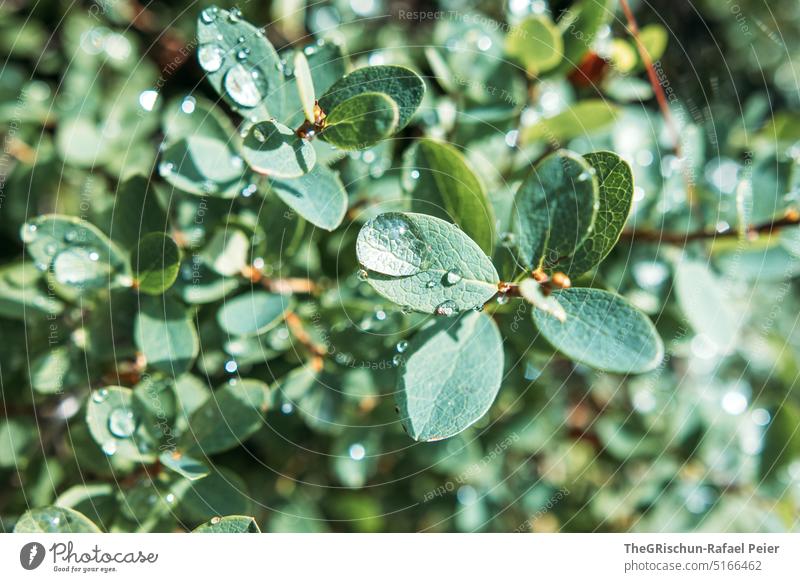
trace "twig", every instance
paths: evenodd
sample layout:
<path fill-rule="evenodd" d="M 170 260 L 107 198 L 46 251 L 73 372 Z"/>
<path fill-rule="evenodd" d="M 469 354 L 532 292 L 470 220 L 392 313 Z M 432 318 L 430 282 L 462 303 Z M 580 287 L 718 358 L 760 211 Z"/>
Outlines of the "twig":
<path fill-rule="evenodd" d="M 674 152 L 678 158 L 683 160 L 683 155 L 680 136 L 662 85 L 658 78 L 651 56 L 642 42 L 640 37 L 638 24 L 627 0 L 619 0 L 628 22 L 628 30 L 634 40 L 641 59 L 645 66 L 648 78 L 655 95 L 658 105 L 672 139 Z M 694 188 L 688 173 L 684 167 L 683 173 L 686 186 L 687 201 L 692 208 L 695 204 Z"/>
<path fill-rule="evenodd" d="M 256 267 L 252 266 L 247 266 L 242 269 L 242 276 L 248 278 L 251 282 L 260 284 L 271 292 L 284 295 L 301 294 L 315 294 L 318 290 L 318 286 L 312 279 L 294 277 L 284 278 L 273 278 L 265 277 L 262 271 Z"/>
<path fill-rule="evenodd" d="M 730 228 L 720 231 L 711 231 L 703 230 L 686 233 L 667 233 L 659 231 L 643 230 L 627 230 L 622 232 L 621 239 L 642 242 L 658 242 L 670 244 L 683 244 L 694 241 L 703 240 L 712 240 L 720 238 L 732 238 L 739 237 L 743 234 L 737 229 Z M 749 226 L 744 234 L 750 239 L 764 233 L 769 234 L 782 228 L 800 225 L 800 212 L 791 209 L 783 218 L 776 221 Z"/>

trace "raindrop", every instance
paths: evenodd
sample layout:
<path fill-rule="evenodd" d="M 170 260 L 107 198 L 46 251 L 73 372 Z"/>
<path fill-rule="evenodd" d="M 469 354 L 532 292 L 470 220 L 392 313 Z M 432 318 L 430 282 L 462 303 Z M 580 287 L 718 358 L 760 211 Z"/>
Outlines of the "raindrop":
<path fill-rule="evenodd" d="M 220 523 L 221 519 L 220 517 L 213 517 L 211 520 L 211 524 L 215 525 L 219 523 Z"/>
<path fill-rule="evenodd" d="M 196 107 L 196 99 L 191 96 L 186 96 L 182 102 L 181 106 L 181 110 L 186 114 L 191 114 L 195 111 Z"/>
<path fill-rule="evenodd" d="M 386 319 L 386 315 L 385 311 L 381 310 L 377 310 L 375 314 L 375 318 L 380 321 L 382 321 Z"/>
<path fill-rule="evenodd" d="M 349 448 L 348 452 L 351 459 L 358 461 L 365 459 L 366 452 L 365 448 L 362 444 L 358 443 L 353 443 Z"/>
<path fill-rule="evenodd" d="M 482 51 L 488 51 L 492 46 L 492 41 L 490 37 L 486 36 L 482 36 L 477 43 L 478 48 Z"/>
<path fill-rule="evenodd" d="M 170 493 L 165 496 L 165 500 L 168 504 L 172 504 L 175 502 L 176 498 L 174 494 Z"/>
<path fill-rule="evenodd" d="M 212 7 L 203 10 L 200 15 L 200 20 L 205 24 L 211 24 L 216 19 L 218 10 L 216 7 Z"/>
<path fill-rule="evenodd" d="M 224 52 L 222 48 L 216 45 L 203 45 L 198 50 L 198 59 L 199 63 L 204 70 L 211 73 L 218 71 L 222 66 L 224 59 Z"/>
<path fill-rule="evenodd" d="M 102 388 L 95 391 L 92 396 L 92 400 L 96 403 L 100 403 L 104 402 L 107 398 L 109 393 L 108 389 Z"/>
<path fill-rule="evenodd" d="M 497 303 L 501 305 L 508 303 L 508 296 L 505 294 L 501 294 L 497 296 Z"/>
<path fill-rule="evenodd" d="M 436 286 L 436 282 L 431 280 L 426 283 L 426 288 L 431 289 L 435 287 Z"/>
<path fill-rule="evenodd" d="M 257 186 L 254 184 L 250 184 L 246 186 L 241 190 L 241 196 L 245 197 L 249 197 L 253 195 L 257 190 Z"/>
<path fill-rule="evenodd" d="M 141 93 L 139 97 L 139 104 L 144 110 L 149 112 L 153 110 L 157 101 L 159 95 L 158 91 L 152 90 L 146 90 Z"/>
<path fill-rule="evenodd" d="M 577 179 L 579 182 L 583 182 L 587 181 L 591 179 L 591 173 L 588 171 L 584 171 L 579 175 Z"/>
<path fill-rule="evenodd" d="M 163 176 L 171 174 L 174 169 L 174 164 L 171 162 L 161 162 L 159 165 L 159 173 Z"/>
<path fill-rule="evenodd" d="M 449 286 L 455 285 L 462 280 L 462 276 L 458 271 L 454 270 L 449 270 L 444 277 L 444 283 Z"/>
<path fill-rule="evenodd" d="M 224 86 L 229 96 L 238 104 L 244 107 L 254 107 L 260 103 L 262 99 L 262 95 L 253 78 L 249 71 L 242 64 L 237 64 L 230 69 L 226 74 L 224 80 Z"/>
<path fill-rule="evenodd" d="M 106 442 L 101 446 L 102 450 L 106 455 L 111 456 L 115 454 L 117 450 L 117 445 L 115 441 L 111 440 Z"/>
<path fill-rule="evenodd" d="M 450 316 L 454 315 L 458 311 L 456 303 L 452 300 L 447 300 L 440 304 L 436 307 L 435 312 L 437 315 Z"/>
<path fill-rule="evenodd" d="M 398 354 L 397 354 L 393 356 L 392 361 L 393 365 L 396 367 L 400 367 L 403 363 L 403 359 L 402 355 Z"/>
<path fill-rule="evenodd" d="M 88 257 L 91 261 L 98 261 L 100 257 L 99 253 L 96 251 L 93 251 L 89 252 Z"/>
<path fill-rule="evenodd" d="M 284 414 L 291 414 L 293 410 L 293 405 L 290 403 L 286 402 L 281 405 L 281 412 Z"/>
<path fill-rule="evenodd" d="M 71 243 L 76 241 L 78 237 L 78 231 L 76 230 L 68 230 L 64 235 L 64 239 L 66 243 Z"/>
<path fill-rule="evenodd" d="M 28 224 L 24 230 L 22 236 L 23 242 L 27 243 L 31 243 L 36 239 L 38 228 L 35 224 Z"/>
<path fill-rule="evenodd" d="M 230 373 L 234 373 L 238 370 L 238 366 L 236 362 L 233 360 L 229 360 L 229 361 L 225 363 L 225 368 L 226 372 Z"/>
<path fill-rule="evenodd" d="M 237 8 L 233 8 L 229 13 L 228 18 L 231 23 L 235 23 L 239 22 L 242 16 L 242 14 L 241 10 Z"/>
<path fill-rule="evenodd" d="M 419 179 L 420 175 L 420 172 L 417 170 L 412 170 L 410 174 L 411 178 L 415 180 Z"/>
<path fill-rule="evenodd" d="M 248 57 L 250 53 L 250 49 L 246 48 L 245 49 L 239 50 L 237 53 L 237 60 L 241 62 L 246 60 Z"/>
<path fill-rule="evenodd" d="M 396 348 L 396 349 L 398 353 L 402 353 L 406 351 L 408 347 L 408 341 L 404 340 L 402 340 L 397 343 Z"/>
<path fill-rule="evenodd" d="M 115 436 L 121 438 L 130 438 L 136 429 L 136 421 L 132 411 L 124 408 L 116 408 L 111 411 L 108 420 L 108 430 Z"/>
<path fill-rule="evenodd" d="M 500 242 L 502 246 L 507 247 L 512 247 L 515 243 L 516 237 L 514 233 L 506 231 L 500 234 Z"/>

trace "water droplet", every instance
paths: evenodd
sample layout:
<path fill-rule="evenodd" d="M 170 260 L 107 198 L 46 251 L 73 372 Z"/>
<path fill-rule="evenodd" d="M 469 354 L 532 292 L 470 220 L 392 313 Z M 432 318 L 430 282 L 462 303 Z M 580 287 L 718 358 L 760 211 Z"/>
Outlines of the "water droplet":
<path fill-rule="evenodd" d="M 284 414 L 291 414 L 293 410 L 293 405 L 290 403 L 286 402 L 281 405 L 281 412 Z"/>
<path fill-rule="evenodd" d="M 44 248 L 44 252 L 48 255 L 54 255 L 57 251 L 57 247 L 55 243 L 50 242 L 46 244 Z"/>
<path fill-rule="evenodd" d="M 444 277 L 444 284 L 451 286 L 456 284 L 462 280 L 461 274 L 456 270 L 449 270 Z"/>
<path fill-rule="evenodd" d="M 212 525 L 216 525 L 216 524 L 220 523 L 221 519 L 220 517 L 213 517 L 210 521 Z"/>
<path fill-rule="evenodd" d="M 478 49 L 482 51 L 487 51 L 491 48 L 493 43 L 491 38 L 488 36 L 482 36 L 477 42 Z"/>
<path fill-rule="evenodd" d="M 501 294 L 497 296 L 497 303 L 501 305 L 508 303 L 509 297 L 505 294 Z"/>
<path fill-rule="evenodd" d="M 115 436 L 121 438 L 130 438 L 136 429 L 136 421 L 132 411 L 125 408 L 116 408 L 111 411 L 108 420 L 108 430 Z"/>
<path fill-rule="evenodd" d="M 229 360 L 229 361 L 225 363 L 225 368 L 226 372 L 231 373 L 235 373 L 238 369 L 238 364 L 233 360 Z"/>
<path fill-rule="evenodd" d="M 260 126 L 255 126 L 252 130 L 252 134 L 255 139 L 259 142 L 261 143 L 265 143 L 267 138 L 263 131 L 261 130 Z"/>
<path fill-rule="evenodd" d="M 236 64 L 225 75 L 225 90 L 234 101 L 243 107 L 254 107 L 261 102 L 262 96 L 253 77 L 247 69 L 242 64 Z"/>
<path fill-rule="evenodd" d="M 148 112 L 153 110 L 158 99 L 159 93 L 155 90 L 146 90 L 141 93 L 139 97 L 139 103 L 143 110 L 148 111 Z"/>
<path fill-rule="evenodd" d="M 162 161 L 159 165 L 159 175 L 165 176 L 171 174 L 174 169 L 174 164 L 171 162 L 166 162 Z"/>
<path fill-rule="evenodd" d="M 92 399 L 95 403 L 101 403 L 105 401 L 109 394 L 109 390 L 105 388 L 101 388 L 93 392 Z"/>
<path fill-rule="evenodd" d="M 231 23 L 235 23 L 239 22 L 242 16 L 242 14 L 241 10 L 237 8 L 234 8 L 229 12 L 228 19 Z"/>
<path fill-rule="evenodd" d="M 436 286 L 436 282 L 431 280 L 426 283 L 426 288 L 431 289 L 435 287 Z"/>
<path fill-rule="evenodd" d="M 76 241 L 78 237 L 78 231 L 76 230 L 68 230 L 64 235 L 64 239 L 66 243 L 71 243 Z"/>
<path fill-rule="evenodd" d="M 358 279 L 361 281 L 366 281 L 368 278 L 368 273 L 366 270 L 362 269 L 358 271 Z"/>
<path fill-rule="evenodd" d="M 235 155 L 230 158 L 230 162 L 231 166 L 235 169 L 239 169 L 243 168 L 244 163 L 242 158 L 239 156 Z"/>
<path fill-rule="evenodd" d="M 181 106 L 181 110 L 187 115 L 191 114 L 195 111 L 196 107 L 196 99 L 191 96 L 186 96 L 182 102 Z"/>
<path fill-rule="evenodd" d="M 246 61 L 250 53 L 250 49 L 246 48 L 245 49 L 239 50 L 237 53 L 237 60 L 241 62 Z"/>
<path fill-rule="evenodd" d="M 22 238 L 23 242 L 27 243 L 31 243 L 36 239 L 38 228 L 35 224 L 28 224 L 25 228 L 22 233 Z"/>
<path fill-rule="evenodd" d="M 60 524 L 61 520 L 59 516 L 56 516 L 52 518 L 51 523 L 53 526 L 57 526 Z"/>
<path fill-rule="evenodd" d="M 88 255 L 88 258 L 92 261 L 98 261 L 100 257 L 99 253 L 96 251 L 90 251 Z"/>
<path fill-rule="evenodd" d="M 174 494 L 170 493 L 165 496 L 165 500 L 168 504 L 172 504 L 175 502 L 176 498 L 176 496 Z"/>
<path fill-rule="evenodd" d="M 451 316 L 457 313 L 458 309 L 456 303 L 452 300 L 447 300 L 437 306 L 434 312 L 438 315 L 447 316 Z"/>
<path fill-rule="evenodd" d="M 361 461 L 365 458 L 366 452 L 365 447 L 359 443 L 355 443 L 350 446 L 348 451 L 350 458 L 357 461 Z"/>
<path fill-rule="evenodd" d="M 403 356 L 400 354 L 395 354 L 392 359 L 392 362 L 395 367 L 400 367 L 403 363 Z"/>
<path fill-rule="evenodd" d="M 375 318 L 380 321 L 382 321 L 386 319 L 386 315 L 385 311 L 381 310 L 377 310 L 375 313 Z"/>
<path fill-rule="evenodd" d="M 408 347 L 408 341 L 404 340 L 402 340 L 397 343 L 396 347 L 397 353 L 401 353 L 405 352 Z"/>
<path fill-rule="evenodd" d="M 111 456 L 115 454 L 117 450 L 117 444 L 114 440 L 109 440 L 102 445 L 102 450 L 107 456 Z"/>
<path fill-rule="evenodd" d="M 209 44 L 201 46 L 198 50 L 198 62 L 205 71 L 212 73 L 218 71 L 221 67 L 224 61 L 224 52 L 222 48 L 216 45 L 207 45 Z"/>
<path fill-rule="evenodd" d="M 206 24 L 210 24 L 215 21 L 218 11 L 217 7 L 211 7 L 203 10 L 200 15 L 200 19 L 202 23 Z"/>
<path fill-rule="evenodd" d="M 420 172 L 417 170 L 412 170 L 410 174 L 410 177 L 415 180 L 419 179 L 420 175 Z"/>
<path fill-rule="evenodd" d="M 216 186 L 215 184 L 212 180 L 208 179 L 202 182 L 201 187 L 202 190 L 207 193 L 214 193 L 216 190 Z"/>
<path fill-rule="evenodd" d="M 237 39 L 237 43 L 239 44 L 243 44 L 245 41 L 245 37 L 243 36 L 239 36 Z"/>
<path fill-rule="evenodd" d="M 580 182 L 584 182 L 590 180 L 592 176 L 590 172 L 586 171 L 584 171 L 578 176 L 577 180 Z"/>
<path fill-rule="evenodd" d="M 241 196 L 246 197 L 246 198 L 252 196 L 257 190 L 257 186 L 254 184 L 250 184 L 246 186 L 240 191 Z"/>

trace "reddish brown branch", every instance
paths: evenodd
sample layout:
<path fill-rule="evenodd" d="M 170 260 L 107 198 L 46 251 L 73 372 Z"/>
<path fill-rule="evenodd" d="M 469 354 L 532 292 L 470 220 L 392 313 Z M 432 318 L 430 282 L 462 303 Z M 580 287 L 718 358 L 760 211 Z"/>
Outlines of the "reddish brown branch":
<path fill-rule="evenodd" d="M 621 238 L 626 240 L 642 242 L 656 242 L 681 245 L 690 242 L 702 240 L 713 240 L 721 238 L 738 238 L 743 234 L 733 227 L 722 231 L 711 231 L 703 230 L 684 233 L 669 233 L 657 231 L 641 230 L 629 230 L 623 231 Z M 800 213 L 796 211 L 789 211 L 782 219 L 748 227 L 744 234 L 749 238 L 754 238 L 761 234 L 770 234 L 783 228 L 800 225 Z"/>

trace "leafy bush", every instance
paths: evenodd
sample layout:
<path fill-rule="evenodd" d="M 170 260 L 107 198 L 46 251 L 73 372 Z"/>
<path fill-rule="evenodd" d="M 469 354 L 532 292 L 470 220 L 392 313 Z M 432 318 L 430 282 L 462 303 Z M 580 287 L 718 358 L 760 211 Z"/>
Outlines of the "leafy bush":
<path fill-rule="evenodd" d="M 402 4 L 338 0 L 294 10 L 295 3 L 273 3 L 269 17 L 255 6 L 233 7 L 99 3 L 80 9 L 57 2 L 0 7 L 7 65 L 0 73 L 0 123 L 5 136 L 0 195 L 4 263 L 0 270 L 0 367 L 4 413 L 0 426 L 0 524 L 14 531 L 405 531 L 788 530 L 796 527 L 800 454 L 795 277 L 800 271 L 797 225 L 797 89 L 758 23 L 764 8 L 754 0 L 738 11 L 705 1 L 701 17 L 633 10 L 625 0 L 449 2 L 413 10 Z M 795 33 L 800 21 L 794 2 L 770 3 Z M 725 45 L 726 76 L 704 49 L 719 41 Z M 688 62 L 697 69 L 691 78 L 680 77 Z"/>

